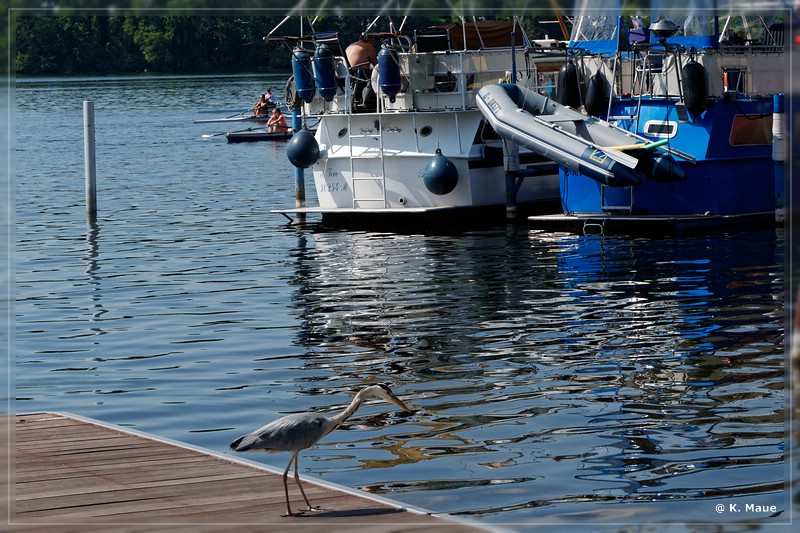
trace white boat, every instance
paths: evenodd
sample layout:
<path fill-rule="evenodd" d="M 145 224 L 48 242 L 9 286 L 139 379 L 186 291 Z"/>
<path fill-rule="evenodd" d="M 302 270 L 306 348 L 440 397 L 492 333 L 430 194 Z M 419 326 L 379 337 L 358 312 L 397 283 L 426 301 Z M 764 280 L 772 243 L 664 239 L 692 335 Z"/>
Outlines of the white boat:
<path fill-rule="evenodd" d="M 413 39 L 398 31 L 373 33 L 383 42 L 378 57 L 380 77 L 376 106 L 371 110 L 354 102 L 353 79 L 337 34 L 313 34 L 295 39 L 292 59 L 294 75 L 289 84 L 296 91 L 297 121 L 318 116 L 319 122 L 315 136 L 298 131 L 286 150 L 295 167 L 310 169 L 319 204 L 315 206 L 297 206 L 274 210 L 287 215 L 319 213 L 325 219 L 347 221 L 444 217 L 448 220 L 467 219 L 475 222 L 474 211 L 483 211 L 500 221 L 519 212 L 558 212 L 560 207 L 557 164 L 525 148 L 504 154 L 504 143 L 478 109 L 476 97 L 482 86 L 512 81 L 516 72 L 516 83 L 531 90 L 553 90 L 555 73 L 564 62 L 564 53 L 547 45 L 557 46 L 557 41 L 532 42 L 516 22 L 463 20 L 457 24 L 414 32 Z"/>

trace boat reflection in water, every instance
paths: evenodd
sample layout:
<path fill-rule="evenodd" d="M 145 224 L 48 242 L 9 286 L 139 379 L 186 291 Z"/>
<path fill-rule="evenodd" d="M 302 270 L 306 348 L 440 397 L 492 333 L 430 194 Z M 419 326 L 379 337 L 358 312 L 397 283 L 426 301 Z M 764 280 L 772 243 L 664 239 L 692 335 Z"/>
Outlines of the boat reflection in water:
<path fill-rule="evenodd" d="M 304 366 L 319 381 L 307 387 L 352 386 L 375 381 L 389 382 L 420 411 L 409 417 L 380 415 L 385 435 L 379 443 L 365 431 L 339 432 L 320 445 L 307 465 L 310 472 L 339 482 L 356 470 L 361 487 L 437 511 L 483 516 L 488 522 L 580 522 L 735 521 L 738 517 L 713 514 L 713 503 L 720 497 L 731 503 L 765 499 L 784 511 L 784 405 L 782 239 L 772 231 L 662 239 L 632 239 L 526 232 L 512 228 L 450 236 L 431 236 L 353 232 L 299 232 L 294 283 L 297 312 L 304 324 L 295 342 L 306 351 Z M 748 519 L 770 520 L 763 514 Z"/>

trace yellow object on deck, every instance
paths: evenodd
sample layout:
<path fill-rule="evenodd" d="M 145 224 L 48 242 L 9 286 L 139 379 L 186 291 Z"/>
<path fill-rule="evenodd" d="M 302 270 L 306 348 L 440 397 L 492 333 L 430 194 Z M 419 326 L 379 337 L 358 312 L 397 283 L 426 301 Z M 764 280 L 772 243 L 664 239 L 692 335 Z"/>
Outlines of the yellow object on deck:
<path fill-rule="evenodd" d="M 617 146 L 611 147 L 607 147 L 616 150 L 628 150 L 641 149 L 650 151 L 667 144 L 668 140 L 666 138 L 661 140 L 646 144 L 634 144 Z"/>

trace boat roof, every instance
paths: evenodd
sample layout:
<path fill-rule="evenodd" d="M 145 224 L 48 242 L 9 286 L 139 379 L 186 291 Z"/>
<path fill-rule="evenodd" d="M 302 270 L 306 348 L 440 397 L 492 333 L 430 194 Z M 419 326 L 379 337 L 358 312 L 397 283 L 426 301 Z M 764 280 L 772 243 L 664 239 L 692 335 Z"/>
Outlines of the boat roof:
<path fill-rule="evenodd" d="M 427 27 L 414 31 L 415 36 L 423 36 L 433 38 L 440 36 L 447 36 L 446 42 L 436 42 L 433 49 L 442 51 L 479 50 L 486 48 L 507 48 L 512 46 L 511 34 L 514 33 L 514 45 L 520 47 L 532 46 L 529 38 L 517 19 L 509 21 L 479 20 L 474 17 L 460 17 L 460 21 L 447 24 Z M 322 36 L 338 38 L 338 31 L 323 31 L 315 32 L 310 20 L 306 25 L 312 32 L 306 34 L 301 30 L 302 35 L 274 35 L 276 31 L 290 16 L 286 18 L 264 37 L 264 41 L 279 41 L 305 43 L 314 43 Z M 402 25 L 400 31 L 381 32 L 373 29 L 366 30 L 363 34 L 381 38 L 409 38 L 402 31 Z"/>
<path fill-rule="evenodd" d="M 649 28 L 663 17 L 655 14 L 633 15 L 628 17 L 604 15 L 591 15 L 575 17 L 570 39 L 569 46 L 597 53 L 613 53 L 619 51 L 630 50 L 629 43 L 659 44 L 662 40 Z M 692 47 L 698 50 L 719 48 L 721 38 L 725 33 L 731 20 L 741 18 L 740 24 L 749 32 L 764 32 L 783 31 L 781 23 L 777 21 L 782 17 L 772 17 L 772 24 L 763 16 L 746 15 L 742 16 L 718 16 L 707 12 L 702 14 L 680 14 L 670 13 L 662 18 L 677 25 L 677 32 L 664 41 L 669 44 L 683 46 L 688 49 Z"/>
<path fill-rule="evenodd" d="M 511 46 L 511 33 L 514 32 L 514 45 L 519 46 L 524 46 L 526 36 L 519 24 L 513 21 L 464 20 L 463 21 L 435 27 L 447 29 L 450 35 L 450 45 L 453 50 L 478 50 L 482 48 L 507 47 Z"/>

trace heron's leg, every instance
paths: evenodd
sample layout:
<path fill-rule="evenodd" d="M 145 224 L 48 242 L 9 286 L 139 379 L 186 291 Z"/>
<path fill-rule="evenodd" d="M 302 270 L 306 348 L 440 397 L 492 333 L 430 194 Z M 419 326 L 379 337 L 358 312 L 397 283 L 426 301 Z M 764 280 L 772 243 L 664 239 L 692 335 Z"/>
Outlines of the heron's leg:
<path fill-rule="evenodd" d="M 297 452 L 295 455 L 294 478 L 299 488 L 307 506 L 308 511 L 313 509 L 305 493 L 299 478 L 298 469 L 298 465 Z"/>
<path fill-rule="evenodd" d="M 289 498 L 287 478 L 288 478 L 288 473 L 294 460 L 295 464 L 295 469 L 297 468 L 296 464 L 297 458 L 297 453 L 293 451 L 289 462 L 283 474 L 283 482 L 285 491 L 285 495 L 287 508 L 287 514 L 282 516 L 295 516 L 291 509 Z"/>

